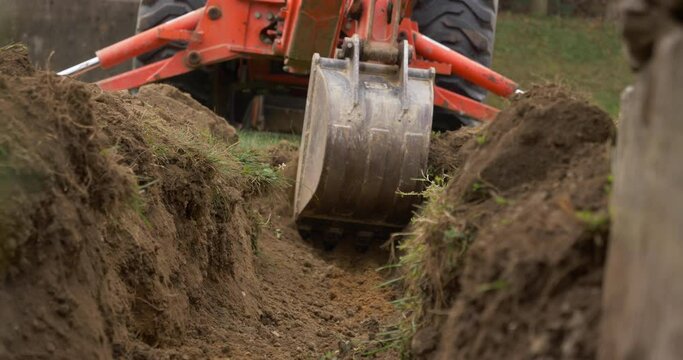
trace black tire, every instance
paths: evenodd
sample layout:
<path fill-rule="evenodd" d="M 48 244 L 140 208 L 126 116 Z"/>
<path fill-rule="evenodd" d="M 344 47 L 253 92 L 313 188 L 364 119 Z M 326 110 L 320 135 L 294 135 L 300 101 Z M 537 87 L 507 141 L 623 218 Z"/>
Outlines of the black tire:
<path fill-rule="evenodd" d="M 421 33 L 483 65 L 490 67 L 492 62 L 498 4 L 498 0 L 418 0 L 414 6 L 412 19 L 418 23 Z M 487 95 L 487 91 L 456 76 L 437 76 L 437 84 L 447 89 L 480 102 L 484 101 Z M 453 114 L 447 114 L 439 108 L 435 110 L 435 128 L 444 127 L 440 118 L 446 116 L 452 119 L 446 119 L 446 123 L 452 123 Z M 445 126 L 447 131 L 459 126 Z M 467 123 L 467 118 L 462 120 Z"/>
<path fill-rule="evenodd" d="M 206 0 L 141 0 L 139 7 L 136 32 L 142 32 L 188 13 L 205 5 Z M 218 108 L 213 84 L 216 84 L 216 68 L 211 69 L 201 69 L 166 80 L 165 83 L 172 85 L 189 94 L 198 101 L 223 116 L 227 115 L 222 107 Z M 174 42 L 157 50 L 141 55 L 134 60 L 133 67 L 138 67 L 171 57 L 178 51 L 184 49 L 187 44 L 182 42 Z"/>
<path fill-rule="evenodd" d="M 138 11 L 138 15 L 136 31 L 138 33 L 149 29 L 188 13 L 205 5 L 206 0 L 141 0 Z M 185 48 L 186 44 L 179 42 L 175 42 L 158 50 L 138 56 L 137 61 L 141 64 L 145 64 L 167 58 L 171 56 L 176 52 Z"/>

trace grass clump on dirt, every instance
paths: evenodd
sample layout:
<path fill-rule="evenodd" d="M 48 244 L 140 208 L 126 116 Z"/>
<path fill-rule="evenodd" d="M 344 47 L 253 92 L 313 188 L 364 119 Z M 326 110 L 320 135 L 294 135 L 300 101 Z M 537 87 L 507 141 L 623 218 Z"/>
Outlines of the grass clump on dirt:
<path fill-rule="evenodd" d="M 461 135 L 450 135 L 454 152 L 441 151 L 448 156 L 444 162 L 434 150 L 447 147 L 448 133 L 432 144 L 433 164 L 456 164 L 448 170 L 449 184 L 433 183 L 427 193 L 427 202 L 411 225 L 408 237 L 401 245 L 402 255 L 400 262 L 404 276 L 405 292 L 401 306 L 407 319 L 402 326 L 409 350 L 415 358 L 471 359 L 530 358 L 574 359 L 595 357 L 598 320 L 600 316 L 601 280 L 605 257 L 608 226 L 606 186 L 609 182 L 609 153 L 615 132 L 611 118 L 601 110 L 557 87 L 540 87 L 517 99 L 490 125 L 482 128 L 463 143 Z"/>
<path fill-rule="evenodd" d="M 28 63 L 25 48 L 16 46 L 0 49 L 0 280 L 0 315 L 4 325 L 0 327 L 0 357 L 79 358 L 206 358 L 230 355 L 227 327 L 236 327 L 240 317 L 225 317 L 226 308 L 245 317 L 257 317 L 253 240 L 250 234 L 258 233 L 260 225 L 246 201 L 280 181 L 276 170 L 266 176 L 245 170 L 244 153 L 236 147 L 236 133 L 225 121 L 175 89 L 160 84 L 142 88 L 137 98 L 124 93 L 104 93 L 95 86 L 33 70 Z"/>

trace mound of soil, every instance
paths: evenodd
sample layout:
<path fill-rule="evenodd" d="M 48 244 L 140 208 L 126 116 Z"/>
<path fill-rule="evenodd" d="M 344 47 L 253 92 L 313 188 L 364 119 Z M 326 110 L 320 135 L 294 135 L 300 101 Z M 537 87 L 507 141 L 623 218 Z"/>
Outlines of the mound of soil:
<path fill-rule="evenodd" d="M 420 266 L 422 276 L 411 279 L 409 295 L 418 294 L 423 298 L 423 328 L 413 337 L 412 351 L 419 358 L 458 359 L 582 359 L 595 357 L 608 226 L 607 203 L 610 173 L 609 153 L 615 134 L 615 128 L 609 116 L 599 109 L 553 86 L 534 89 L 517 100 L 493 123 L 463 145 L 450 161 L 458 167 L 441 196 L 426 207 L 413 229 L 416 235 L 407 242 L 406 249 L 422 243 L 424 254 Z"/>
<path fill-rule="evenodd" d="M 377 351 L 379 358 L 393 359 L 402 329 L 390 327 L 400 319 L 389 301 L 408 303 L 421 298 L 420 329 L 413 338 L 412 351 L 417 357 L 450 359 L 551 358 L 594 358 L 607 230 L 606 198 L 609 185 L 609 152 L 615 129 L 608 116 L 596 108 L 555 88 L 537 88 L 515 102 L 496 122 L 480 131 L 444 135 L 433 141 L 430 159 L 434 171 L 449 174 L 450 184 L 423 210 L 403 248 L 420 250 L 409 255 L 415 262 L 406 276 L 409 293 L 404 297 L 379 284 L 387 279 L 375 270 L 384 264 L 387 254 L 378 250 L 360 256 L 349 242 L 328 253 L 300 239 L 292 222 L 288 188 L 265 193 L 253 157 L 234 155 L 235 130 L 184 94 L 165 86 L 143 87 L 136 98 L 125 93 L 104 93 L 96 87 L 31 69 L 21 46 L 0 50 L 0 288 L 0 358 L 206 358 L 267 359 L 354 358 Z M 284 143 L 265 151 L 267 164 L 291 180 L 296 170 L 295 147 Z"/>
<path fill-rule="evenodd" d="M 26 72 L 0 73 L 0 320 L 0 358 L 114 359 L 285 359 L 356 358 L 367 351 L 380 352 L 375 358 L 394 359 L 398 354 L 386 349 L 380 333 L 398 321 L 396 311 L 389 302 L 397 297 L 393 289 L 377 286 L 386 280 L 377 269 L 386 263 L 387 254 L 378 247 L 365 254 L 357 254 L 350 243 L 333 251 L 322 251 L 299 237 L 291 218 L 289 187 L 264 187 L 262 170 L 271 179 L 275 167 L 291 185 L 296 172 L 296 147 L 285 142 L 256 154 L 235 152 L 234 131 L 213 114 L 173 88 L 157 85 L 142 88 L 136 98 L 125 93 L 103 93 L 97 87 L 33 70 Z M 0 70 L 26 63 L 25 54 L 0 52 Z"/>
<path fill-rule="evenodd" d="M 103 93 L 96 87 L 42 72 L 1 70 L 0 79 L 0 310 L 0 358 L 168 358 L 178 354 L 198 358 L 230 355 L 225 313 L 236 314 L 234 326 L 244 317 L 258 317 L 252 239 L 258 225 L 252 211 L 244 205 L 250 182 L 240 175 L 239 164 L 221 151 L 230 144 L 219 145 L 184 116 L 198 117 L 202 110 L 190 103 L 193 113 L 175 111 L 176 94 L 164 99 L 164 92 L 141 90 L 149 104 L 124 93 Z M 9 50 L 0 52 L 0 69 L 15 69 L 26 62 L 25 55 Z"/>
<path fill-rule="evenodd" d="M 138 97 L 148 104 L 153 105 L 159 109 L 159 115 L 163 117 L 166 121 L 176 128 L 190 128 L 210 134 L 217 139 L 231 144 L 236 143 L 238 139 L 236 130 L 223 119 L 210 110 L 193 99 L 190 95 L 183 92 L 172 86 L 164 84 L 153 84 L 142 87 L 139 91 Z"/>

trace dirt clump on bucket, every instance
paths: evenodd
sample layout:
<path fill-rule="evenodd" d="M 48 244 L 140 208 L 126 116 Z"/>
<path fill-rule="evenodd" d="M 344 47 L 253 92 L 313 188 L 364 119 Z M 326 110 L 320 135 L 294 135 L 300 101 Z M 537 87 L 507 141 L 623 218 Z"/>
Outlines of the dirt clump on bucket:
<path fill-rule="evenodd" d="M 95 86 L 41 72 L 25 71 L 26 56 L 16 58 L 15 48 L 0 51 L 0 281 L 0 358 L 173 358 L 177 355 L 204 358 L 229 355 L 227 327 L 238 327 L 240 319 L 258 316 L 251 235 L 259 225 L 244 201 L 254 182 L 240 172 L 240 163 L 229 153 L 234 129 L 220 125 L 232 135 L 223 138 L 212 136 L 209 126 L 193 126 L 191 120 L 204 110 L 194 105 L 191 112 L 174 113 L 175 94 L 162 102 L 164 93 L 156 93 L 160 100 L 147 102 L 124 93 L 104 93 Z M 148 101 L 151 96 L 144 87 L 141 92 Z"/>
<path fill-rule="evenodd" d="M 518 359 L 539 358 L 570 359 L 595 357 L 602 288 L 602 279 L 609 225 L 607 202 L 610 183 L 610 167 L 609 154 L 615 134 L 615 128 L 609 116 L 599 109 L 557 87 L 540 87 L 519 98 L 490 125 L 483 128 L 450 156 L 456 165 L 447 185 L 435 184 L 426 192 L 430 200 L 413 223 L 411 237 L 404 242 L 402 264 L 409 270 L 406 274 L 407 298 L 415 299 L 409 312 L 417 323 L 422 324 L 412 338 L 411 351 L 417 358 L 454 359 Z"/>

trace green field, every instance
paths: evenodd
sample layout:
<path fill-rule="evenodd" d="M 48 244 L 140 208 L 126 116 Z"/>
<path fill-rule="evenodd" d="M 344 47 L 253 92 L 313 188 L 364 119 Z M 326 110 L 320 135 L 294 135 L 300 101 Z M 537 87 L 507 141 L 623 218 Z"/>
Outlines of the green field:
<path fill-rule="evenodd" d="M 622 49 L 622 43 L 615 24 L 593 19 L 558 17 L 537 18 L 526 15 L 503 13 L 499 18 L 493 68 L 520 83 L 523 88 L 550 82 L 562 84 L 583 95 L 608 112 L 615 118 L 618 114 L 621 91 L 632 81 L 632 76 Z M 284 140 L 299 142 L 296 136 L 250 132 L 240 132 L 241 146 L 248 148 L 253 146 L 262 147 Z M 504 100 L 490 95 L 488 102 L 498 107 L 505 107 Z"/>
<path fill-rule="evenodd" d="M 620 94 L 624 87 L 631 82 L 632 76 L 622 49 L 621 39 L 614 23 L 591 19 L 551 17 L 540 18 L 504 13 L 499 18 L 493 68 L 520 83 L 526 89 L 534 84 L 550 82 L 563 84 L 586 96 L 614 116 L 618 114 Z M 498 106 L 502 105 L 500 100 L 491 97 L 489 102 Z"/>
<path fill-rule="evenodd" d="M 299 135 L 263 132 L 248 130 L 240 130 L 238 134 L 239 136 L 239 141 L 238 146 L 243 149 L 259 149 L 272 147 L 282 141 L 286 141 L 296 145 L 298 145 L 300 141 L 300 137 Z"/>

